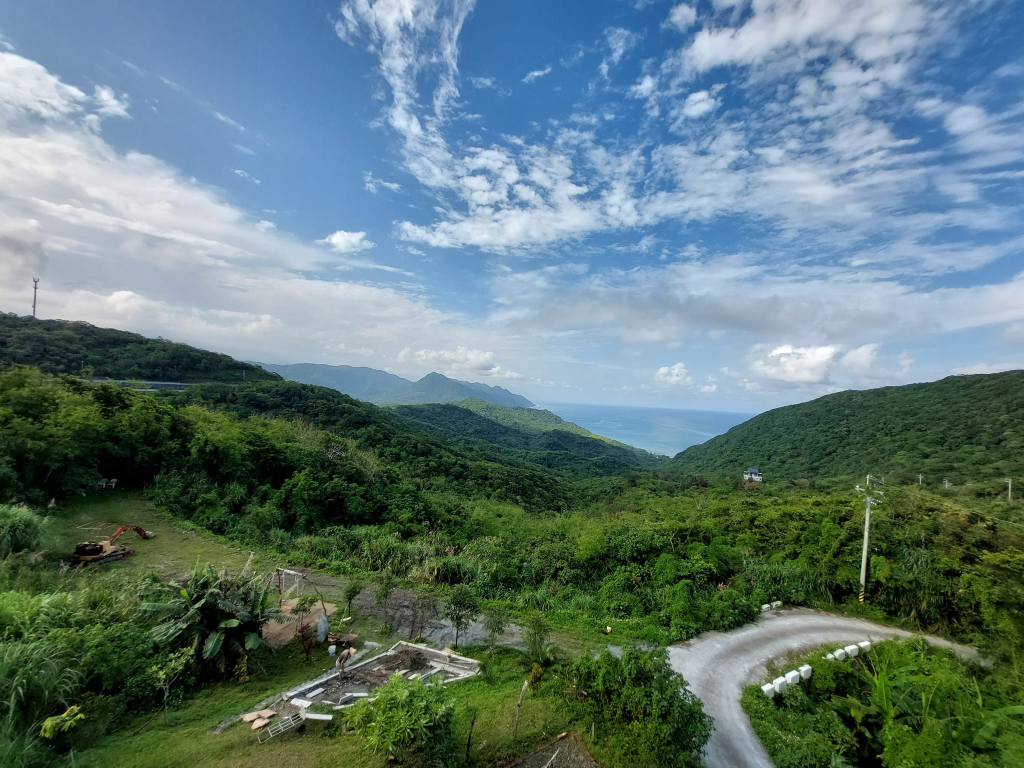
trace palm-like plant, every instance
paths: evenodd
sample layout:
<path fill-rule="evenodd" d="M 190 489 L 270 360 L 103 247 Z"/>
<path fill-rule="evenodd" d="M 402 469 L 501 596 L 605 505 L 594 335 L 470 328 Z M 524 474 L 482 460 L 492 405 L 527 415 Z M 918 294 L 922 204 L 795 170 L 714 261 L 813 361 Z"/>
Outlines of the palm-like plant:
<path fill-rule="evenodd" d="M 234 667 L 236 661 L 266 643 L 262 635 L 263 625 L 280 614 L 271 594 L 271 579 L 247 569 L 238 574 L 230 574 L 224 569 L 218 571 L 208 564 L 196 564 L 184 586 L 174 581 L 153 586 L 149 591 L 152 600 L 142 603 L 142 609 L 165 617 L 151 632 L 158 644 L 192 648 L 203 663 L 222 674 Z"/>

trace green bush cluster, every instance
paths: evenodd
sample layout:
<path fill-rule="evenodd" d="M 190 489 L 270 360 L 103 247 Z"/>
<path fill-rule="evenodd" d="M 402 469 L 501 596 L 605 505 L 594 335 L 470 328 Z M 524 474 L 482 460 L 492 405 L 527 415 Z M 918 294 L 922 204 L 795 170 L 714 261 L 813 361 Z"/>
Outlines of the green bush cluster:
<path fill-rule="evenodd" d="M 1019 765 L 1024 758 L 1024 708 L 1014 698 L 1020 687 L 1020 672 L 994 674 L 960 660 L 949 650 L 932 647 L 920 639 L 877 643 L 871 652 L 843 662 L 830 662 L 816 655 L 808 660 L 813 669 L 811 680 L 768 699 L 757 686 L 748 686 L 741 700 L 761 741 L 779 768 L 825 765 L 880 765 L 889 768 L 954 768 Z"/>
<path fill-rule="evenodd" d="M 684 679 L 669 668 L 665 650 L 640 651 L 628 647 L 619 659 L 605 650 L 596 658 L 589 655 L 580 656 L 566 671 L 566 698 L 575 716 L 581 723 L 592 722 L 614 745 L 636 768 L 696 768 L 702 764 L 700 756 L 711 732 L 712 724 L 701 703 L 689 690 Z"/>

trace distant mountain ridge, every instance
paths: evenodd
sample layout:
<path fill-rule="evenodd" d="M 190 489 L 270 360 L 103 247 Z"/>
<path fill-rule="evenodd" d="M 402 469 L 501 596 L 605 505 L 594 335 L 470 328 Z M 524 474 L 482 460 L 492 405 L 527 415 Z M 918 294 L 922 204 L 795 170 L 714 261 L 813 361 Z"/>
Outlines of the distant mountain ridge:
<path fill-rule="evenodd" d="M 350 396 L 380 405 L 408 405 L 457 402 L 473 398 L 500 405 L 512 407 L 535 407 L 531 401 L 502 387 L 456 380 L 435 372 L 428 374 L 416 382 L 377 369 L 340 365 L 336 366 L 311 363 L 284 365 L 257 363 L 267 370 L 279 374 L 288 380 L 330 387 Z"/>
<path fill-rule="evenodd" d="M 287 380 L 328 387 L 358 399 L 373 402 L 376 397 L 385 393 L 410 386 L 414 383 L 399 376 L 377 369 L 344 365 L 330 365 L 310 363 L 282 364 L 255 363 L 267 370 L 278 374 Z"/>
<path fill-rule="evenodd" d="M 998 490 L 1003 478 L 1024 473 L 1024 370 L 1003 373 L 953 376 L 934 382 L 831 394 L 806 403 L 779 408 L 763 413 L 700 445 L 690 447 L 664 463 L 661 469 L 688 473 L 737 476 L 750 466 L 760 469 L 768 482 L 776 479 L 862 477 L 875 472 L 899 481 L 939 483 L 947 479 L 954 484 L 993 479 Z"/>

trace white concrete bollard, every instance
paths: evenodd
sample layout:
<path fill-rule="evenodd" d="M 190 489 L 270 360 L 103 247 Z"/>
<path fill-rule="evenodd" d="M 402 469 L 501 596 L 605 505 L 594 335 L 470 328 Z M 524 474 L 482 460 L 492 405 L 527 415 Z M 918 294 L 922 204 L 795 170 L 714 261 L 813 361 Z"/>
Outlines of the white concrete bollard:
<path fill-rule="evenodd" d="M 834 653 L 830 653 L 823 657 L 827 660 L 831 661 L 835 661 L 836 659 Z"/>
<path fill-rule="evenodd" d="M 767 697 L 772 698 L 775 696 L 776 691 L 773 683 L 767 683 L 761 686 L 762 691 Z"/>
<path fill-rule="evenodd" d="M 869 641 L 863 641 L 857 644 L 859 648 L 860 648 L 862 652 L 866 652 L 870 651 L 872 647 L 872 643 Z"/>
<path fill-rule="evenodd" d="M 774 680 L 772 684 L 776 693 L 780 693 L 784 691 L 787 687 L 787 680 L 783 677 L 779 677 Z"/>
<path fill-rule="evenodd" d="M 857 656 L 860 650 L 858 646 L 854 644 L 852 644 L 845 647 L 844 649 L 846 653 L 849 658 L 853 658 Z"/>
<path fill-rule="evenodd" d="M 774 609 L 778 609 L 782 607 L 782 601 L 775 601 L 771 603 L 771 608 Z"/>
<path fill-rule="evenodd" d="M 801 679 L 801 676 L 799 672 L 794 670 L 795 671 L 790 671 L 785 674 L 785 678 L 787 685 L 795 685 L 799 683 Z"/>
<path fill-rule="evenodd" d="M 765 612 L 769 611 L 771 607 L 770 604 L 762 604 L 760 608 L 761 612 Z"/>
<path fill-rule="evenodd" d="M 810 678 L 812 674 L 813 670 L 810 665 L 805 664 L 798 667 L 797 671 L 799 672 L 801 679 L 806 680 Z"/>
<path fill-rule="evenodd" d="M 843 661 L 847 655 L 845 649 L 837 649 L 834 653 L 834 660 L 839 661 Z"/>

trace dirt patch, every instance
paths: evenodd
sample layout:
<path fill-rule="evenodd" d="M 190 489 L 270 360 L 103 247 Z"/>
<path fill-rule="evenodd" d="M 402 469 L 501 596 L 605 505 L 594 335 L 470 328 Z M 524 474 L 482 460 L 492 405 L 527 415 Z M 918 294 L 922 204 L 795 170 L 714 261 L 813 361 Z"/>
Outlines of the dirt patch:
<path fill-rule="evenodd" d="M 344 685 L 346 682 L 374 687 L 381 685 L 395 672 L 404 671 L 410 673 L 428 670 L 430 665 L 423 653 L 414 649 L 402 648 L 391 653 L 381 659 L 379 664 L 362 666 L 342 675 L 340 682 Z"/>
<path fill-rule="evenodd" d="M 281 618 L 268 622 L 264 627 L 263 636 L 273 647 L 280 648 L 293 639 L 298 631 L 300 625 L 295 616 L 290 614 L 297 599 L 283 601 L 281 608 L 284 614 Z M 335 604 L 329 602 L 322 605 L 319 601 L 303 618 L 303 622 L 315 628 L 318 617 L 322 615 L 329 617 L 335 613 L 337 609 Z M 323 608 L 326 607 L 326 614 Z"/>
<path fill-rule="evenodd" d="M 550 764 L 550 768 L 600 768 L 600 766 L 574 733 L 562 736 L 519 761 L 508 766 L 508 768 L 544 768 Z"/>

